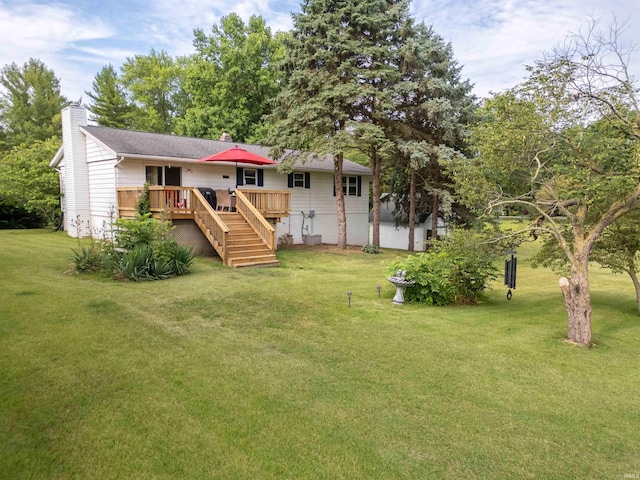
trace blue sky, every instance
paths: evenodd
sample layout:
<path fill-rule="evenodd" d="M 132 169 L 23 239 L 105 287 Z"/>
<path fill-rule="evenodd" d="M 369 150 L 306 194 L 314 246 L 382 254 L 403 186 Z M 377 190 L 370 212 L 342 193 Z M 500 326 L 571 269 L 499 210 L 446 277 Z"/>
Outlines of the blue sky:
<path fill-rule="evenodd" d="M 89 89 L 95 75 L 103 66 L 111 63 L 118 69 L 127 57 L 148 53 L 150 49 L 163 50 L 173 55 L 184 55 L 192 52 L 193 28 L 203 28 L 206 32 L 225 15 L 234 11 L 246 20 L 253 14 L 262 15 L 273 32 L 292 28 L 291 12 L 299 12 L 299 1 L 239 0 L 232 2 L 217 0 L 0 0 L 0 66 L 14 62 L 21 65 L 31 57 L 40 59 L 60 77 L 63 94 L 74 101 Z M 549 1 L 447 0 L 413 1 L 410 11 L 414 17 L 434 26 L 435 31 L 452 43 L 456 58 L 463 67 L 463 76 L 475 84 L 474 92 L 481 97 L 513 86 L 526 76 L 524 65 L 530 65 L 546 51 L 561 43 L 569 33 L 580 31 L 591 17 L 600 18 L 603 26 L 609 26 L 614 15 L 620 21 L 629 21 L 629 27 L 624 37 L 631 43 L 640 43 L 640 2 L 636 0 L 559 0 Z M 636 51 L 631 61 L 632 71 L 640 74 L 640 52 Z"/>

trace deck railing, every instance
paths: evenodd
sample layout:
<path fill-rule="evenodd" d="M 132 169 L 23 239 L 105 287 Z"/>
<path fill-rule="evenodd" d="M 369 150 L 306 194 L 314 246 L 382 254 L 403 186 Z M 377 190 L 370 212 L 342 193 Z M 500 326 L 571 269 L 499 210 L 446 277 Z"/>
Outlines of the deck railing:
<path fill-rule="evenodd" d="M 188 216 L 192 214 L 192 188 L 179 186 L 148 186 L 149 191 L 150 209 L 153 216 L 156 217 L 167 215 L 171 218 L 179 218 L 182 216 Z M 118 206 L 119 216 L 124 217 L 134 217 L 136 212 L 136 206 L 140 196 L 143 191 L 143 187 L 121 187 L 117 189 L 118 199 Z"/>
<path fill-rule="evenodd" d="M 249 200 L 242 190 L 236 190 L 236 211 L 241 214 L 272 252 L 275 251 L 276 244 L 275 241 L 275 230 L 266 220 L 258 210 Z"/>
<path fill-rule="evenodd" d="M 193 189 L 191 196 L 193 216 L 194 220 L 217 252 L 225 265 L 227 264 L 227 246 L 229 233 L 229 229 L 222 219 L 213 209 L 198 189 Z"/>
<path fill-rule="evenodd" d="M 249 202 L 264 216 L 268 218 L 287 216 L 289 214 L 291 202 L 290 199 L 291 195 L 289 191 L 275 190 L 249 190 L 241 187 L 241 192 L 245 195 Z"/>

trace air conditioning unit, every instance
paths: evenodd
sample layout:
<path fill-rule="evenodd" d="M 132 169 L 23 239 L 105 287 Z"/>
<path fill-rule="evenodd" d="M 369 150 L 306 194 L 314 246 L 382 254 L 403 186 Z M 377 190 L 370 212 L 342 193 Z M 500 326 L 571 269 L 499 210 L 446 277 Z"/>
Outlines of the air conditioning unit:
<path fill-rule="evenodd" d="M 317 245 L 322 243 L 321 235 L 317 234 L 309 234 L 307 235 L 303 235 L 303 240 L 304 244 L 309 245 Z"/>

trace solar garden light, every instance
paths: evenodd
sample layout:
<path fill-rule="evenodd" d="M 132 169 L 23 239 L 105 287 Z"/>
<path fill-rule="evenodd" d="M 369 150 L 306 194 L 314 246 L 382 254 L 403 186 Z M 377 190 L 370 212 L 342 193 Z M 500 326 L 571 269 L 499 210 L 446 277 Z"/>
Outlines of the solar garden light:
<path fill-rule="evenodd" d="M 380 284 L 379 286 L 378 284 L 376 287 L 378 293 L 378 297 L 380 298 L 381 288 Z"/>
<path fill-rule="evenodd" d="M 349 304 L 349 307 L 351 307 L 351 300 L 352 292 L 350 291 L 345 292 L 347 293 L 348 300 Z"/>

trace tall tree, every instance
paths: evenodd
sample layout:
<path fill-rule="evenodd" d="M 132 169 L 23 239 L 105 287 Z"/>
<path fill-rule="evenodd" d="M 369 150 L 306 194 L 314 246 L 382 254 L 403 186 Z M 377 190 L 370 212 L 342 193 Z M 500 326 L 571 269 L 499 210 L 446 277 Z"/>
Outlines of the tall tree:
<path fill-rule="evenodd" d="M 38 140 L 45 140 L 53 136 L 61 137 L 61 110 L 69 102 L 60 94 L 60 83 L 54 72 L 46 67 L 44 63 L 36 59 L 31 59 L 21 67 L 14 63 L 5 66 L 0 72 L 0 84 L 3 88 L 0 92 L 0 132 L 1 150 L 7 150 L 14 146 L 22 144 L 30 144 Z"/>
<path fill-rule="evenodd" d="M 479 155 L 474 161 L 463 165 L 457 173 L 460 186 L 468 201 L 475 199 L 488 204 L 490 210 L 510 205 L 524 206 L 537 217 L 527 229 L 555 244 L 570 264 L 570 278 L 563 278 L 561 284 L 569 325 L 567 340 L 588 347 L 592 342 L 590 286 L 588 272 L 590 253 L 605 230 L 637 207 L 640 196 L 640 111 L 637 85 L 628 73 L 627 54 L 620 41 L 621 28 L 614 25 L 605 33 L 598 31 L 596 22 L 592 22 L 587 32 L 570 37 L 565 46 L 531 67 L 529 79 L 518 87 L 485 102 L 484 120 L 475 130 L 474 135 Z M 567 219 L 568 229 L 556 218 L 558 214 Z"/>
<path fill-rule="evenodd" d="M 132 117 L 132 107 L 127 100 L 122 82 L 112 65 L 107 65 L 98 72 L 92 83 L 93 92 L 85 91 L 85 94 L 92 100 L 90 108 L 93 115 L 92 120 L 103 126 L 118 128 L 126 128 L 131 125 Z"/>
<path fill-rule="evenodd" d="M 468 125 L 473 121 L 476 108 L 475 98 L 471 93 L 472 86 L 470 82 L 461 78 L 461 68 L 455 60 L 451 44 L 446 42 L 431 28 L 421 23 L 413 26 L 401 51 L 402 82 L 398 84 L 396 106 L 392 116 L 401 154 L 398 159 L 401 166 L 395 165 L 395 172 L 391 177 L 392 189 L 408 216 L 409 234 L 409 249 L 413 250 L 413 239 L 416 213 L 431 212 L 431 232 L 435 236 L 438 230 L 438 219 L 445 213 L 465 210 L 453 202 L 453 193 L 447 169 L 453 159 L 466 157 L 467 149 Z"/>
<path fill-rule="evenodd" d="M 408 5 L 406 1 L 341 1 L 303 0 L 301 7 L 302 13 L 293 16 L 294 28 L 287 44 L 287 55 L 285 59 L 285 83 L 275 102 L 274 111 L 270 119 L 275 123 L 267 142 L 274 146 L 273 155 L 279 158 L 287 148 L 308 149 L 319 155 L 332 155 L 334 160 L 334 172 L 338 225 L 338 247 L 346 248 L 347 243 L 345 206 L 342 184 L 343 153 L 353 144 L 353 126 L 362 120 L 362 114 L 379 93 L 374 80 L 386 76 L 390 66 L 378 59 L 390 56 L 383 51 L 391 49 L 383 33 L 407 15 Z"/>
<path fill-rule="evenodd" d="M 262 117 L 271 111 L 269 101 L 278 94 L 280 73 L 275 64 L 284 56 L 282 34 L 273 35 L 262 17 L 253 15 L 246 25 L 236 13 L 221 18 L 220 25 L 214 25 L 209 36 L 199 29 L 194 30 L 196 53 L 190 60 L 185 73 L 184 87 L 191 100 L 191 104 L 177 124 L 178 133 L 199 137 L 217 138 L 225 131 L 238 141 L 254 141 L 263 133 Z"/>
<path fill-rule="evenodd" d="M 182 115 L 186 107 L 186 96 L 183 90 L 181 77 L 184 71 L 184 59 L 175 59 L 163 51 L 157 53 L 153 48 L 148 55 L 136 55 L 127 59 L 122 67 L 122 82 L 130 94 L 134 107 L 132 118 L 132 127 L 139 130 L 163 133 L 174 133 L 176 118 Z"/>

